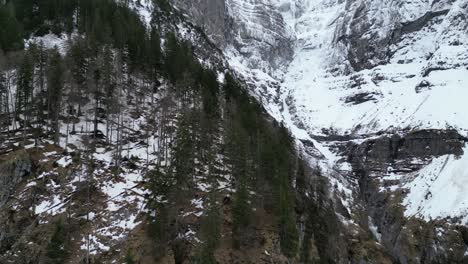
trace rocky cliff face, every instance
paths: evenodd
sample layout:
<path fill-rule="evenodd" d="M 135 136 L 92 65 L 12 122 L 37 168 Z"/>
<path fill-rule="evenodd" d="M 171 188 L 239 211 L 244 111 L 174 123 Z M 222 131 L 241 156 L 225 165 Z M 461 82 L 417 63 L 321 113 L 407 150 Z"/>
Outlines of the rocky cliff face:
<path fill-rule="evenodd" d="M 228 19 L 226 11 L 226 4 L 224 0 L 214 0 L 208 1 L 202 0 L 192 1 L 180 0 L 176 0 L 175 3 L 191 17 L 196 24 L 203 28 L 205 32 L 216 45 L 220 47 L 224 47 L 227 41 L 226 39 L 226 35 L 228 24 Z"/>
<path fill-rule="evenodd" d="M 377 240 L 384 245 L 393 256 L 401 263 L 461 263 L 465 260 L 465 250 L 466 246 L 464 238 L 465 226 L 456 226 L 457 219 L 449 221 L 431 219 L 427 221 L 418 220 L 407 213 L 409 208 L 415 207 L 404 200 L 404 204 L 407 208 L 401 205 L 400 199 L 409 193 L 415 192 L 414 188 L 418 183 L 418 177 L 424 177 L 424 167 L 431 163 L 431 159 L 447 155 L 460 156 L 464 154 L 463 147 L 467 140 L 453 130 L 442 131 L 438 130 L 424 130 L 408 133 L 402 137 L 398 135 L 384 136 L 365 141 L 359 144 L 350 143 L 343 149 L 347 154 L 348 160 L 352 165 L 352 170 L 359 184 L 359 195 L 364 205 L 364 218 L 360 221 L 371 228 L 376 227 L 374 232 Z M 432 191 L 417 190 L 424 197 L 422 206 L 427 202 L 429 204 L 433 195 Z M 425 179 L 424 184 L 431 185 L 432 179 Z M 419 207 L 418 211 L 423 212 L 425 207 Z M 439 174 L 443 171 L 445 167 L 441 167 Z M 446 202 L 450 200 L 447 193 Z M 447 252 L 446 248 L 453 248 Z M 437 190 L 441 193 L 446 190 Z M 433 175 L 436 179 L 438 175 Z"/>
<path fill-rule="evenodd" d="M 437 34 L 437 39 L 423 41 L 431 48 L 424 50 L 427 52 L 448 55 L 444 47 L 454 46 L 454 51 L 458 49 L 456 46 L 464 45 L 466 41 L 463 35 L 467 27 L 465 16 L 466 2 L 462 1 L 408 1 L 404 2 L 394 1 L 347 1 L 345 7 L 346 12 L 341 21 L 334 39 L 335 44 L 342 43 L 346 50 L 348 60 L 355 71 L 372 68 L 381 64 L 387 64 L 399 51 L 407 48 L 422 38 L 426 38 L 433 34 Z M 459 60 L 459 56 L 452 56 L 443 58 L 448 59 Z M 430 64 L 431 59 L 427 58 Z"/>
<path fill-rule="evenodd" d="M 218 47 L 222 49 L 241 60 L 250 68 L 255 69 L 260 69 L 273 74 L 277 69 L 285 66 L 287 62 L 292 59 L 293 51 L 293 36 L 289 30 L 280 11 L 277 8 L 275 1 L 254 0 L 250 1 L 234 0 L 201 0 L 197 1 L 177 0 L 175 4 L 192 18 L 194 22 L 204 29 L 207 34 Z"/>
<path fill-rule="evenodd" d="M 465 232 L 467 206 L 463 195 L 468 175 L 464 168 L 467 162 L 466 145 L 468 133 L 467 110 L 463 97 L 467 96 L 468 78 L 468 17 L 468 0 L 419 0 L 403 1 L 331 0 L 312 1 L 304 0 L 239 1 L 225 0 L 221 5 L 225 6 L 223 17 L 223 40 L 219 46 L 223 50 L 228 62 L 251 85 L 252 91 L 274 117 L 287 124 L 310 159 L 311 164 L 317 164 L 325 170 L 334 189 L 351 214 L 351 219 L 372 233 L 375 240 L 382 244 L 395 261 L 402 263 L 462 263 L 467 248 Z M 205 18 L 203 24 L 211 33 L 220 28 L 206 21 L 215 18 Z M 195 16 L 199 11 L 185 8 L 187 12 Z"/>

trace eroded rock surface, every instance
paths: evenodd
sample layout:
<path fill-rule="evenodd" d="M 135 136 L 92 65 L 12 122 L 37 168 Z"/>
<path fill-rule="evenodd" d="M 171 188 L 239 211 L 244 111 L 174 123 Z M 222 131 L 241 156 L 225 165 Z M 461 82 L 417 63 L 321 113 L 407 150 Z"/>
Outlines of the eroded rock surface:
<path fill-rule="evenodd" d="M 6 201 L 9 197 L 15 190 L 16 186 L 27 176 L 28 176 L 32 169 L 32 163 L 28 155 L 24 152 L 17 152 L 6 156 L 6 160 L 0 160 L 0 207 L 5 204 Z"/>

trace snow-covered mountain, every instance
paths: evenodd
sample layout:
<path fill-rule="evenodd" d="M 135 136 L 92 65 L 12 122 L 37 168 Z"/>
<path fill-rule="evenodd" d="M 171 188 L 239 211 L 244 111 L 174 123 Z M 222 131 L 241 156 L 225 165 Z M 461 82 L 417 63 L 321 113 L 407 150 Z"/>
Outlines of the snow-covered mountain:
<path fill-rule="evenodd" d="M 394 1 L 351 1 L 340 3 L 318 3 L 320 4 L 303 3 L 304 13 L 297 16 L 292 25 L 297 37 L 296 54 L 285 75 L 283 86 L 283 93 L 290 97 L 297 110 L 297 119 L 304 124 L 311 133 L 320 134 L 323 128 L 331 128 L 342 134 L 367 134 L 382 131 L 392 131 L 407 128 L 433 128 L 442 129 L 453 127 L 465 133 L 468 126 L 466 117 L 467 111 L 464 100 L 468 83 L 467 54 L 468 45 L 466 13 L 468 5 L 466 1 L 436 1 L 432 4 L 428 1 L 408 1 L 401 3 Z"/>
<path fill-rule="evenodd" d="M 324 1 L 314 4 L 310 1 L 301 3 L 302 14 L 296 15 L 291 26 L 297 37 L 296 53 L 285 75 L 282 87 L 282 94 L 287 99 L 289 110 L 294 116 L 293 121 L 312 135 L 336 134 L 357 137 L 367 137 L 379 133 L 408 133 L 403 131 L 427 129 L 456 129 L 461 136 L 468 136 L 468 108 L 465 101 L 468 91 L 468 24 L 466 16 L 468 9 L 468 1 L 357 1 Z M 433 160 L 429 165 L 416 174 L 414 179 L 402 181 L 399 186 L 408 188 L 410 194 L 404 200 L 407 215 L 418 215 L 426 218 L 465 217 L 468 206 L 460 197 L 465 191 L 462 182 L 467 178 L 462 165 L 465 157 L 459 159 L 444 156 Z"/>
<path fill-rule="evenodd" d="M 406 229 L 408 224 L 390 222 L 391 209 L 400 208 L 407 219 L 423 219 L 432 226 L 435 222 L 467 225 L 468 204 L 465 197 L 467 176 L 466 147 L 468 132 L 468 107 L 466 103 L 468 92 L 468 0 L 420 0 L 398 1 L 370 0 L 219 0 L 215 1 L 201 1 L 207 6 L 224 6 L 224 12 L 206 12 L 202 20 L 197 20 L 223 51 L 229 64 L 251 85 L 252 91 L 274 117 L 287 124 L 301 146 L 310 157 L 310 163 L 321 164 L 352 215 L 364 210 L 369 217 L 369 228 L 379 233 L 379 240 L 399 261 L 408 262 L 408 255 L 401 252 L 401 235 L 393 234 L 395 226 Z M 433 242 L 434 249 L 420 254 L 417 258 L 424 263 L 439 254 L 447 256 L 443 243 L 437 234 Z M 200 5 L 194 4 L 187 9 L 187 1 L 179 0 L 179 6 L 189 14 L 196 14 Z M 209 21 L 218 21 L 215 26 Z"/>
<path fill-rule="evenodd" d="M 63 259 L 55 263 L 366 263 L 468 263 L 468 106 L 468 0 L 166 0 L 86 1 L 59 15 L 41 12 L 49 7 L 36 1 L 10 2 L 9 9 L 0 9 L 0 13 L 16 17 L 12 4 L 30 3 L 29 16 L 45 13 L 40 24 L 31 26 L 28 17 L 19 17 L 18 30 L 29 27 L 24 47 L 11 45 L 4 59 L 0 42 L 0 125 L 0 159 L 0 263 L 51 263 L 48 259 Z M 28 110 L 22 94 L 29 94 L 27 79 L 38 106 Z M 42 100 L 41 95 L 53 102 L 57 93 L 63 100 L 63 109 Z M 54 73 L 63 78 L 61 92 L 54 92 Z M 57 107 L 57 115 L 50 116 L 50 107 Z M 90 26 L 81 22 L 90 19 Z"/>

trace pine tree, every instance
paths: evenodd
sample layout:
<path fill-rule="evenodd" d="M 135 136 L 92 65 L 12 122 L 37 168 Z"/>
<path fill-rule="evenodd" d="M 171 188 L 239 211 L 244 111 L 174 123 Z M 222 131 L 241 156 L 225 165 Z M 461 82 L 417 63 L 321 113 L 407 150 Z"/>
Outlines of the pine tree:
<path fill-rule="evenodd" d="M 132 254 L 131 250 L 128 250 L 126 255 L 124 259 L 124 263 L 127 264 L 136 264 L 136 263 L 133 258 L 133 254 Z"/>
<path fill-rule="evenodd" d="M 9 98 L 7 85 L 5 75 L 3 72 L 0 72 L 0 126 L 3 127 L 8 127 L 9 125 L 9 102 L 8 98 Z"/>
<path fill-rule="evenodd" d="M 284 255 L 290 258 L 295 257 L 297 253 L 299 236 L 296 224 L 296 218 L 294 210 L 293 192 L 289 181 L 288 172 L 286 166 L 280 162 L 278 169 L 276 178 L 277 192 L 276 202 L 277 204 L 277 214 L 279 230 L 280 243 L 281 249 Z"/>
<path fill-rule="evenodd" d="M 313 228 L 312 221 L 308 219 L 308 221 L 306 221 L 304 234 L 303 241 L 301 248 L 300 259 L 301 263 L 303 263 L 307 264 L 311 263 L 311 257 L 310 253 L 312 245 L 313 232 Z"/>
<path fill-rule="evenodd" d="M 48 121 L 46 116 L 47 112 L 47 102 L 48 96 L 46 87 L 46 83 L 48 62 L 48 53 L 42 41 L 36 45 L 35 43 L 30 44 L 29 49 L 33 57 L 35 62 L 36 74 L 35 86 L 38 90 L 33 101 L 34 101 L 34 107 L 36 111 L 36 116 L 37 130 L 42 130 Z"/>
<path fill-rule="evenodd" d="M 6 5 L 0 5 L 0 52 L 5 51 L 11 51 L 20 49 L 24 47 L 22 32 L 20 23 L 16 20 L 15 7 L 13 1 L 9 1 Z"/>
<path fill-rule="evenodd" d="M 147 228 L 148 236 L 154 241 L 153 254 L 157 261 L 166 254 L 167 248 L 167 243 L 170 239 L 170 220 L 173 215 L 173 211 L 171 211 L 171 205 L 160 201 L 167 199 L 173 189 L 174 183 L 173 179 L 159 168 L 157 168 L 147 173 L 145 177 L 148 183 L 147 188 L 149 192 L 147 204 L 146 208 L 149 212 L 148 217 L 148 230 Z"/>
<path fill-rule="evenodd" d="M 230 127 L 228 131 L 228 154 L 232 169 L 232 174 L 236 181 L 236 192 L 234 197 L 233 212 L 232 210 L 233 220 L 233 228 L 232 226 L 234 247 L 240 248 L 241 242 L 243 241 L 245 232 L 250 222 L 250 214 L 251 208 L 249 204 L 248 185 L 248 144 L 247 146 L 248 138 L 247 133 L 239 123 L 239 119 L 235 118 L 233 121 L 233 126 Z"/>
<path fill-rule="evenodd" d="M 210 117 L 216 116 L 218 109 L 218 102 L 219 84 L 217 80 L 217 77 L 214 71 L 210 70 L 203 70 L 201 76 L 202 74 L 201 81 L 202 91 L 203 109 L 206 115 Z"/>
<path fill-rule="evenodd" d="M 216 203 L 216 195 L 214 191 L 212 191 L 209 196 L 208 202 L 209 206 L 205 217 L 203 220 L 201 232 L 204 240 L 196 263 L 203 264 L 216 264 L 217 262 L 214 253 L 218 246 L 220 235 L 220 218 L 218 205 Z"/>
<path fill-rule="evenodd" d="M 167 248 L 167 242 L 169 241 L 170 237 L 169 227 L 170 223 L 170 210 L 167 205 L 161 204 L 156 208 L 154 208 L 154 216 L 150 217 L 148 227 L 148 234 L 150 238 L 154 241 L 153 248 L 153 254 L 156 260 L 158 260 L 166 254 Z"/>
<path fill-rule="evenodd" d="M 181 191 L 187 191 L 190 184 L 190 176 L 193 171 L 194 163 L 194 146 L 195 148 L 192 123 L 192 112 L 186 108 L 186 110 L 182 110 L 183 112 L 178 119 L 178 128 L 176 133 L 174 150 L 173 153 L 172 163 L 171 163 L 177 188 Z"/>
<path fill-rule="evenodd" d="M 98 136 L 98 131 L 99 107 L 101 99 L 101 79 L 102 75 L 101 74 L 101 70 L 99 66 L 99 62 L 93 60 L 91 68 L 92 69 L 90 78 L 89 82 L 92 83 L 92 94 L 94 101 L 94 108 L 93 129 L 93 137 L 95 140 Z"/>
<path fill-rule="evenodd" d="M 116 75 L 116 70 L 113 63 L 110 63 L 115 61 L 114 55 L 109 45 L 106 45 L 100 55 L 99 61 L 102 74 L 102 81 L 104 100 L 106 116 L 106 137 L 109 142 L 110 138 L 109 131 L 109 126 L 111 118 L 110 115 L 116 113 L 117 109 L 116 106 L 118 103 L 118 96 L 116 92 L 117 86 Z"/>
<path fill-rule="evenodd" d="M 233 77 L 230 73 L 226 73 L 228 74 L 225 74 L 224 86 L 223 87 L 224 92 L 225 100 L 229 102 L 230 101 L 239 97 L 242 91 L 240 86 L 237 83 Z"/>
<path fill-rule="evenodd" d="M 251 207 L 249 204 L 249 198 L 246 180 L 246 176 L 239 176 L 238 179 L 237 189 L 235 194 L 233 208 L 232 212 L 233 218 L 233 237 L 234 247 L 239 249 L 245 233 L 246 229 L 250 223 L 250 215 Z"/>
<path fill-rule="evenodd" d="M 23 57 L 22 63 L 19 67 L 18 71 L 17 86 L 15 119 L 19 117 L 22 118 L 23 138 L 23 145 L 27 144 L 26 143 L 26 137 L 27 131 L 30 127 L 30 121 L 32 114 L 32 102 L 34 91 L 33 81 L 34 79 L 34 65 L 33 58 L 30 52 L 26 51 Z"/>
<path fill-rule="evenodd" d="M 158 82 L 159 84 L 158 76 L 162 66 L 162 58 L 161 43 L 159 31 L 154 27 L 151 28 L 148 53 L 149 55 L 148 61 L 150 74 L 150 79 L 152 82 L 153 88 L 153 92 L 156 92 L 157 86 Z"/>
<path fill-rule="evenodd" d="M 296 174 L 296 188 L 298 192 L 302 194 L 306 192 L 307 188 L 307 181 L 306 176 L 304 163 L 302 159 L 300 158 L 299 158 L 297 164 L 298 162 L 298 166 Z"/>
<path fill-rule="evenodd" d="M 193 57 L 192 51 L 190 47 L 187 43 L 179 41 L 174 33 L 171 32 L 166 35 L 164 64 L 168 79 L 174 84 L 186 72 L 194 72 L 196 61 Z"/>
<path fill-rule="evenodd" d="M 69 52 L 68 50 L 67 54 L 68 63 L 73 80 L 73 87 L 70 91 L 68 97 L 69 101 L 69 105 L 77 108 L 76 112 L 78 116 L 82 114 L 81 112 L 81 108 L 84 103 L 84 94 L 88 91 L 87 84 L 87 77 L 89 70 L 89 52 L 85 38 L 77 37 L 70 45 Z"/>
<path fill-rule="evenodd" d="M 53 48 L 50 53 L 49 65 L 47 75 L 48 104 L 48 113 L 50 113 L 50 119 L 54 133 L 54 141 L 57 145 L 59 143 L 60 127 L 59 123 L 59 119 L 61 111 L 62 99 L 62 93 L 64 82 L 64 68 L 61 56 L 57 48 Z"/>
<path fill-rule="evenodd" d="M 180 64 L 179 53 L 180 52 L 179 43 L 174 33 L 169 33 L 166 35 L 165 46 L 165 51 L 164 64 L 168 79 L 173 83 L 175 83 L 179 76 L 179 73 L 182 69 Z"/>
<path fill-rule="evenodd" d="M 19 66 L 18 72 L 17 87 L 17 94 L 16 113 L 24 113 L 28 105 L 32 99 L 33 89 L 33 79 L 34 69 L 33 58 L 29 52 L 25 52 L 22 62 Z"/>
<path fill-rule="evenodd" d="M 47 259 L 48 257 L 48 263 L 55 264 L 59 264 L 64 263 L 68 256 L 67 247 L 66 249 L 67 236 L 65 227 L 61 219 L 55 223 L 55 229 L 50 241 L 47 247 L 46 254 Z"/>

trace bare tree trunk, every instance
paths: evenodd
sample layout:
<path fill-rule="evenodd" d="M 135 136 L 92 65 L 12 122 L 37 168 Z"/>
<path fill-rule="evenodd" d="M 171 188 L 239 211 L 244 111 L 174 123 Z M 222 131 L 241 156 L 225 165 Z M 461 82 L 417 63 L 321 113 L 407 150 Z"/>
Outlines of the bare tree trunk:
<path fill-rule="evenodd" d="M 106 139 L 106 144 L 109 144 L 109 120 L 110 122 L 109 117 L 109 112 L 110 111 L 106 110 L 106 135 L 105 133 Z"/>
<path fill-rule="evenodd" d="M 70 114 L 69 112 L 67 115 L 67 119 L 66 134 L 65 146 L 65 150 L 69 149 L 68 148 L 69 132 L 70 115 Z"/>
<path fill-rule="evenodd" d="M 121 145 L 121 114 L 120 111 L 118 116 L 117 133 L 117 143 L 116 158 L 115 156 L 116 161 L 116 165 L 117 169 L 120 165 L 120 163 L 121 155 L 120 157 Z"/>
<path fill-rule="evenodd" d="M 98 95 L 98 86 L 96 82 L 96 88 L 95 86 L 96 91 L 95 92 L 95 96 L 94 115 L 94 119 L 93 123 L 94 123 L 93 133 L 93 137 L 95 140 L 97 136 L 98 126 L 98 104 L 99 100 Z"/>

